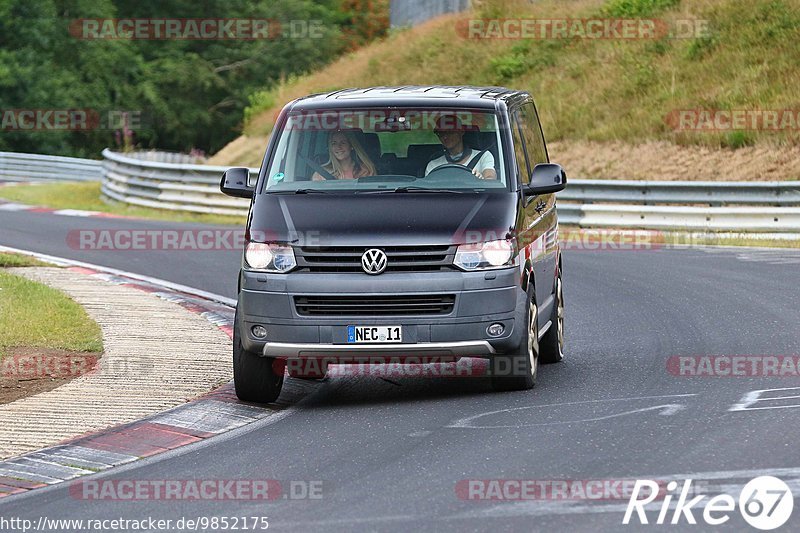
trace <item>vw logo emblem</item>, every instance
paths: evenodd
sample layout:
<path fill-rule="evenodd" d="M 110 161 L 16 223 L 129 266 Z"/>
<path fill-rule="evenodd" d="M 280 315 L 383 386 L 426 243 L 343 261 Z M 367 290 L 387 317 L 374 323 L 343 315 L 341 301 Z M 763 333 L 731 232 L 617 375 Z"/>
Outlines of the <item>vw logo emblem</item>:
<path fill-rule="evenodd" d="M 381 249 L 370 249 L 365 251 L 361 258 L 362 269 L 368 274 L 376 275 L 381 273 L 386 269 L 388 260 L 386 255 Z"/>

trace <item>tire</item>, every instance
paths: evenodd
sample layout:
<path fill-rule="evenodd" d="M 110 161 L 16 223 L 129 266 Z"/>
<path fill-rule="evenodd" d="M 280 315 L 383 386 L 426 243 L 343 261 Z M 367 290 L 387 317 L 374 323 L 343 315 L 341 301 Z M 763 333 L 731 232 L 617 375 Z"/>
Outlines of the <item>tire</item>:
<path fill-rule="evenodd" d="M 564 357 L 564 305 L 561 270 L 559 266 L 556 280 L 555 295 L 555 299 L 551 316 L 551 326 L 542 338 L 540 342 L 540 362 L 544 364 L 550 364 L 562 361 Z"/>
<path fill-rule="evenodd" d="M 530 297 L 525 317 L 528 327 L 519 345 L 507 354 L 494 356 L 492 360 L 492 388 L 497 391 L 505 391 L 528 390 L 534 387 L 537 375 L 539 355 L 538 326 L 538 312 L 535 297 Z M 510 370 L 512 375 L 508 375 Z"/>
<path fill-rule="evenodd" d="M 290 376 L 299 379 L 325 379 L 328 369 L 328 360 L 304 359 L 302 360 L 289 360 L 287 363 L 287 369 Z"/>
<path fill-rule="evenodd" d="M 236 396 L 242 401 L 256 403 L 270 403 L 275 401 L 280 394 L 283 385 L 285 362 L 272 358 L 260 356 L 256 353 L 246 351 L 241 344 L 238 315 L 235 319 L 233 339 L 233 371 Z"/>

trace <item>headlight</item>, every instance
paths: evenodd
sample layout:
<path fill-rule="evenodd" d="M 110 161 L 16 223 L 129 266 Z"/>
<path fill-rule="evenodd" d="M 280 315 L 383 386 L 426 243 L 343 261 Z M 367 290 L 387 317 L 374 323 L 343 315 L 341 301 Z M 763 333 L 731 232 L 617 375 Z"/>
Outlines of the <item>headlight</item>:
<path fill-rule="evenodd" d="M 292 248 L 290 246 L 266 243 L 250 242 L 246 245 L 244 254 L 246 265 L 255 270 L 280 273 L 287 272 L 296 266 L 296 262 Z"/>
<path fill-rule="evenodd" d="M 513 243 L 508 240 L 499 240 L 482 243 L 468 244 L 460 245 L 457 250 L 454 261 L 455 265 L 464 270 L 480 270 L 498 268 L 506 266 L 510 264 L 514 256 Z"/>

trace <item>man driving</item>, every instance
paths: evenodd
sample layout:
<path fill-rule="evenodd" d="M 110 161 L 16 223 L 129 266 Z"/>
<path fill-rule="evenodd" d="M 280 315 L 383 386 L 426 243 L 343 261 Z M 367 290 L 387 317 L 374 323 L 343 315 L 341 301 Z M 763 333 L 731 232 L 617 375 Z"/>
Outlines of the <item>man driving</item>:
<path fill-rule="evenodd" d="M 488 150 L 481 152 L 465 146 L 463 140 L 465 128 L 460 119 L 454 115 L 442 115 L 436 121 L 434 132 L 438 137 L 444 149 L 444 154 L 428 163 L 425 173 L 426 176 L 438 167 L 447 164 L 458 164 L 467 167 L 478 179 L 497 179 L 497 175 L 494 167 L 495 163 L 492 153 Z"/>

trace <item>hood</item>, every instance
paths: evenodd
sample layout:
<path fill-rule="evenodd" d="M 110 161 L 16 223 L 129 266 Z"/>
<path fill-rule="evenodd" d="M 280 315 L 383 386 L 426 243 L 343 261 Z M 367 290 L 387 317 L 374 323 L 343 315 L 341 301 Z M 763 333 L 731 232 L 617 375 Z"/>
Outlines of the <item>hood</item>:
<path fill-rule="evenodd" d="M 514 192 L 502 193 L 398 193 L 376 194 L 262 194 L 256 196 L 248 228 L 253 239 L 258 241 L 289 242 L 302 246 L 368 246 L 457 244 L 504 238 L 513 230 L 518 197 Z"/>

